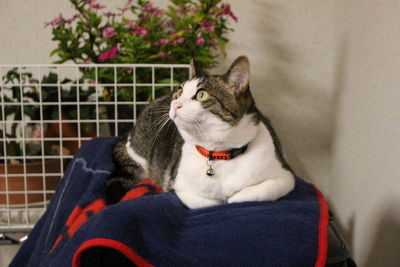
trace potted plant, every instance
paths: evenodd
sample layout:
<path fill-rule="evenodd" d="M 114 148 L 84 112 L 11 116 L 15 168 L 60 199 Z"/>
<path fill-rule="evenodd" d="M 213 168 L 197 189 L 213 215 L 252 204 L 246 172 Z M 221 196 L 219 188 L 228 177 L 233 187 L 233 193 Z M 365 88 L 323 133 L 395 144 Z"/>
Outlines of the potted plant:
<path fill-rule="evenodd" d="M 40 91 L 38 87 L 39 81 L 33 78 L 33 75 L 20 69 L 15 68 L 8 71 L 3 78 L 3 85 L 0 92 L 2 96 L 3 106 L 0 112 L 1 117 L 5 122 L 0 127 L 0 137 L 6 137 L 0 141 L 0 175 L 8 175 L 6 189 L 6 177 L 0 177 L 0 192 L 11 191 L 33 191 L 54 190 L 59 181 L 60 176 L 46 176 L 44 180 L 42 176 L 35 176 L 31 174 L 50 173 L 61 173 L 60 159 L 46 159 L 42 164 L 42 160 L 32 159 L 32 156 L 39 156 L 60 155 L 62 150 L 62 155 L 68 155 L 74 153 L 78 147 L 77 141 L 63 141 L 63 147 L 59 147 L 59 141 L 41 143 L 41 138 L 55 137 L 59 138 L 68 137 L 76 137 L 76 127 L 66 123 L 62 123 L 62 135 L 59 131 L 60 127 L 58 119 L 69 119 L 59 112 L 57 105 L 43 105 L 47 102 L 57 102 L 59 98 L 58 93 L 58 75 L 52 72 L 42 77 L 41 84 L 54 84 Z M 9 204 L 18 204 L 36 202 L 44 200 L 43 194 L 27 194 L 27 200 L 24 194 L 9 194 Z M 76 87 L 69 90 L 62 88 L 60 97 L 66 101 L 76 101 Z M 81 97 L 83 102 L 93 93 L 94 89 L 81 93 Z M 62 110 L 71 117 L 77 109 L 69 108 Z M 0 194 L 0 204 L 6 204 L 6 194 Z M 94 112 L 93 109 L 82 107 L 81 113 Z M 72 80 L 65 79 L 60 81 L 60 85 L 68 84 Z M 40 123 L 44 120 L 55 120 L 55 123 Z M 26 185 L 24 174 L 26 172 Z M 22 120 L 26 121 L 24 126 Z"/>
<path fill-rule="evenodd" d="M 63 63 L 69 60 L 79 64 L 104 63 L 189 63 L 192 58 L 206 68 L 216 66 L 218 57 L 225 54 L 225 46 L 228 41 L 227 35 L 232 29 L 227 25 L 230 19 L 237 21 L 236 17 L 232 12 L 229 4 L 224 3 L 220 0 L 170 0 L 166 9 L 157 8 L 151 1 L 145 0 L 132 1 L 127 0 L 126 4 L 115 11 L 111 10 L 96 0 L 69 0 L 76 12 L 71 18 L 65 18 L 61 14 L 44 25 L 52 27 L 53 40 L 57 43 L 57 47 L 51 52 L 51 56 L 57 55 L 59 59 L 55 63 Z M 96 76 L 94 68 L 80 68 L 84 79 L 97 81 L 101 84 L 119 83 L 133 84 L 132 69 L 126 68 L 117 68 L 116 82 L 113 68 L 100 68 Z M 159 70 L 156 76 L 157 81 L 152 81 L 152 72 L 147 69 L 136 69 L 135 82 L 138 84 L 150 81 L 159 84 L 172 84 L 186 79 L 187 72 L 180 72 L 174 73 L 174 79 L 172 82 L 169 69 Z M 133 101 L 133 91 L 131 87 L 118 88 L 118 92 L 114 92 L 114 86 L 104 86 L 101 101 Z M 147 101 L 151 99 L 152 87 L 141 86 L 136 88 L 136 101 Z M 162 95 L 170 90 L 169 86 L 158 86 L 156 95 Z M 121 120 L 124 115 L 131 116 L 129 112 L 121 112 Z"/>
<path fill-rule="evenodd" d="M 228 41 L 226 36 L 232 29 L 228 27 L 228 20 L 238 21 L 228 5 L 220 0 L 171 0 L 166 9 L 159 8 L 147 0 L 127 0 L 126 4 L 115 11 L 109 10 L 97 0 L 69 0 L 77 13 L 70 18 L 65 18 L 61 14 L 45 25 L 52 27 L 53 40 L 57 42 L 57 47 L 51 52 L 51 56 L 57 55 L 59 59 L 55 63 L 70 61 L 81 64 L 102 63 L 189 63 L 192 58 L 207 68 L 216 66 L 218 57 L 225 54 L 225 46 Z M 11 141 L 3 140 L 0 144 L 5 150 L 7 155 L 15 156 L 16 160 L 4 162 L 5 155 L 1 154 L 3 159 L 0 163 L 0 174 L 4 174 L 6 164 L 8 173 L 27 173 L 27 188 L 25 188 L 23 176 L 8 178 L 8 191 L 33 190 L 43 190 L 43 178 L 30 176 L 29 173 L 60 173 L 60 164 L 25 159 L 21 161 L 22 156 L 49 155 L 53 149 L 56 155 L 60 155 L 60 147 L 54 148 L 50 142 L 46 142 L 42 153 L 41 137 L 68 137 L 68 133 L 72 132 L 71 136 L 77 136 L 74 127 L 64 123 L 60 126 L 57 121 L 68 119 L 67 115 L 77 117 L 77 110 L 73 108 L 60 111 L 56 105 L 43 105 L 41 110 L 35 103 L 66 101 L 76 102 L 77 91 L 81 102 L 89 99 L 95 92 L 95 85 L 84 92 L 75 86 L 77 82 L 83 84 L 88 81 L 95 81 L 100 84 L 121 83 L 145 83 L 151 80 L 152 73 L 145 69 L 138 69 L 133 81 L 131 68 L 117 68 L 117 81 L 113 68 L 100 68 L 96 74 L 94 68 L 89 66 L 79 69 L 82 75 L 78 81 L 62 80 L 53 72 L 42 77 L 41 84 L 55 84 L 42 90 L 38 86 L 24 87 L 21 95 L 21 84 L 40 84 L 29 72 L 20 73 L 17 69 L 10 70 L 3 78 L 2 94 L 4 99 L 3 108 L 0 112 L 3 120 L 7 120 L 0 128 L 0 135 Z M 132 101 L 133 95 L 132 87 L 120 87 L 116 93 L 113 87 L 104 86 L 102 94 L 98 97 L 97 101 Z M 187 72 L 176 72 L 172 82 L 169 69 L 157 72 L 156 84 L 172 84 L 186 79 Z M 151 99 L 151 87 L 142 86 L 136 88 L 136 101 L 147 101 Z M 93 116 L 94 109 L 87 106 L 81 106 L 79 115 L 81 119 Z M 45 177 L 46 189 L 50 189 L 57 184 L 60 177 Z M 25 203 L 25 194 L 9 197 L 10 204 Z M 42 194 L 28 195 L 28 202 L 44 201 Z M 157 96 L 170 90 L 169 86 L 157 86 Z M 56 120 L 43 129 L 38 126 L 41 120 Z M 21 120 L 31 121 L 28 127 L 8 122 Z M 0 191 L 5 191 L 5 178 L 0 176 Z M 73 142 L 69 149 L 73 154 L 77 148 L 77 142 Z M 37 142 L 33 137 L 24 143 L 19 141 L 28 136 L 38 137 Z M 6 105 L 13 103 L 31 102 L 31 105 Z M 5 202 L 5 195 L 0 193 L 0 204 Z M 94 136 L 89 126 L 86 136 Z M 56 84 L 65 85 L 60 92 Z M 11 181 L 19 181 L 19 185 L 11 185 Z M 31 185 L 35 179 L 39 185 Z M 124 119 L 123 111 L 118 117 Z M 57 131 L 62 128 L 62 136 Z M 67 146 L 69 141 L 63 141 Z"/>

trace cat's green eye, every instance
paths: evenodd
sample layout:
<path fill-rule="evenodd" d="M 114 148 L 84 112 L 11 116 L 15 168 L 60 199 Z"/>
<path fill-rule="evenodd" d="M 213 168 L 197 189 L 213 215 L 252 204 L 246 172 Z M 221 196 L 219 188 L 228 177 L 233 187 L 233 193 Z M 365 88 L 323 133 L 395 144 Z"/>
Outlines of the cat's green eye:
<path fill-rule="evenodd" d="M 208 99 L 209 97 L 209 95 L 207 91 L 205 90 L 199 90 L 197 93 L 196 97 L 197 101 L 204 101 Z"/>
<path fill-rule="evenodd" d="M 183 93 L 183 89 L 181 88 L 180 88 L 174 93 L 173 98 L 175 99 L 179 98 L 182 94 Z"/>

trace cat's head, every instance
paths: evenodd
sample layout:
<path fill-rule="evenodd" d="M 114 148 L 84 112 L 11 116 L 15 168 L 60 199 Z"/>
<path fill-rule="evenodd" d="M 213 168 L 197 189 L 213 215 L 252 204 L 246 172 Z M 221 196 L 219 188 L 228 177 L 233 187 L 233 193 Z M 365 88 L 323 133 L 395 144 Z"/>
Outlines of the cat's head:
<path fill-rule="evenodd" d="M 185 82 L 175 91 L 173 95 L 169 113 L 170 117 L 174 122 L 185 140 L 190 139 L 198 143 L 211 142 L 222 142 L 228 138 L 233 138 L 234 131 L 244 124 L 249 124 L 254 125 L 258 123 L 254 101 L 249 88 L 249 62 L 246 56 L 241 56 L 234 61 L 228 71 L 222 75 L 208 75 L 202 72 L 197 68 L 194 70 L 195 74 L 194 78 Z"/>

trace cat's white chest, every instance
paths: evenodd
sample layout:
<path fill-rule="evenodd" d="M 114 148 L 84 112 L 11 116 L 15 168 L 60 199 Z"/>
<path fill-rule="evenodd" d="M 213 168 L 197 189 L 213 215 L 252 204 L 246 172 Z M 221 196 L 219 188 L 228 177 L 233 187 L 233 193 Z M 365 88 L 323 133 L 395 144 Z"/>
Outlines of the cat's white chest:
<path fill-rule="evenodd" d="M 182 160 L 181 160 L 174 187 L 177 190 L 182 189 L 186 190 L 190 188 L 193 193 L 209 198 L 223 200 L 222 193 L 221 180 L 224 176 L 224 172 L 220 169 L 220 162 L 214 161 L 212 167 L 216 174 L 212 176 L 207 175 L 207 171 L 209 168 L 208 159 L 199 154 L 192 145 L 184 144 L 182 148 Z"/>
<path fill-rule="evenodd" d="M 263 171 L 268 165 L 267 159 L 265 158 L 260 160 L 266 160 L 263 164 L 257 164 L 261 161 L 255 157 L 257 153 L 251 153 L 243 154 L 231 160 L 213 160 L 211 167 L 214 172 L 213 176 L 206 175 L 209 167 L 208 159 L 199 154 L 191 145 L 184 145 L 182 149 L 182 158 L 174 186 L 176 190 L 189 190 L 195 194 L 202 197 L 216 200 L 220 203 L 226 203 L 228 198 L 241 189 L 246 186 L 257 183 L 266 178 L 265 172 L 263 175 Z"/>
<path fill-rule="evenodd" d="M 204 156 L 200 155 L 193 144 L 185 143 L 182 148 L 182 155 L 180 165 L 174 185 L 174 189 L 182 201 L 191 208 L 205 207 L 230 202 L 270 200 L 274 200 L 290 191 L 293 187 L 293 177 L 290 172 L 282 168 L 281 164 L 276 157 L 273 142 L 264 125 L 260 125 L 260 130 L 255 139 L 250 143 L 246 152 L 231 160 L 215 160 L 212 165 L 215 175 L 211 176 L 207 176 L 208 165 L 207 160 Z M 229 201 L 232 199 L 236 201 Z"/>

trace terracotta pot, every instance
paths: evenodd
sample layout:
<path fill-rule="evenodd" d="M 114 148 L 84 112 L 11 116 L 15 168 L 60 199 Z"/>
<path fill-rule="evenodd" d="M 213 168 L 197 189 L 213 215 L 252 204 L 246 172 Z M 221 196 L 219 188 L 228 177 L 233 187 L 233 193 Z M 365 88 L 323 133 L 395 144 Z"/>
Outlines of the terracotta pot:
<path fill-rule="evenodd" d="M 42 176 L 33 176 L 29 174 L 52 173 L 60 173 L 60 161 L 56 159 L 46 160 L 44 166 L 45 170 L 43 170 L 42 161 L 26 163 L 26 171 L 27 175 L 26 179 L 27 183 L 26 188 L 27 191 L 33 191 L 54 190 L 62 177 L 58 176 L 46 176 L 45 179 L 45 188 L 44 188 Z M 21 174 L 18 176 L 8 177 L 8 191 L 25 191 L 24 178 L 24 171 L 23 164 L 7 164 L 7 174 Z M 25 194 L 9 194 L 9 204 L 19 204 L 39 202 L 50 199 L 53 194 L 47 193 L 45 199 L 42 191 L 37 193 L 31 193 L 27 194 L 27 200 L 25 200 Z M 5 176 L 0 177 L 0 205 L 6 204 L 6 195 L 2 193 L 6 192 Z M 0 175 L 5 175 L 5 164 L 0 164 Z"/>
<path fill-rule="evenodd" d="M 78 135 L 76 124 L 68 123 L 61 123 L 62 127 L 62 134 L 61 138 L 66 137 L 77 137 Z M 60 134 L 59 131 L 60 129 L 59 124 L 57 121 L 53 123 L 49 123 L 46 131 L 44 137 L 53 137 L 60 138 Z M 69 150 L 73 155 L 78 149 L 78 145 L 79 145 L 78 141 L 63 141 L 63 146 L 69 149 Z M 53 141 L 55 142 L 47 142 L 50 144 L 56 144 L 60 143 L 57 141 Z M 61 119 L 65 120 L 69 118 L 64 117 Z"/>
<path fill-rule="evenodd" d="M 78 131 L 77 127 L 78 127 L 77 123 L 68 123 L 61 121 L 62 133 L 61 139 L 64 138 L 78 138 Z M 49 123 L 46 131 L 44 137 L 51 137 L 60 138 L 59 130 L 60 130 L 59 122 L 55 121 L 54 123 Z M 78 140 L 74 141 L 67 141 L 63 140 L 63 147 L 67 147 L 72 155 L 75 154 L 79 147 L 79 143 Z M 96 137 L 96 129 L 88 131 L 81 127 L 81 137 Z M 58 140 L 53 142 L 47 142 L 50 144 L 59 144 Z M 66 120 L 70 119 L 66 116 L 62 116 L 62 120 Z M 86 141 L 82 141 L 81 144 L 82 144 Z"/>

